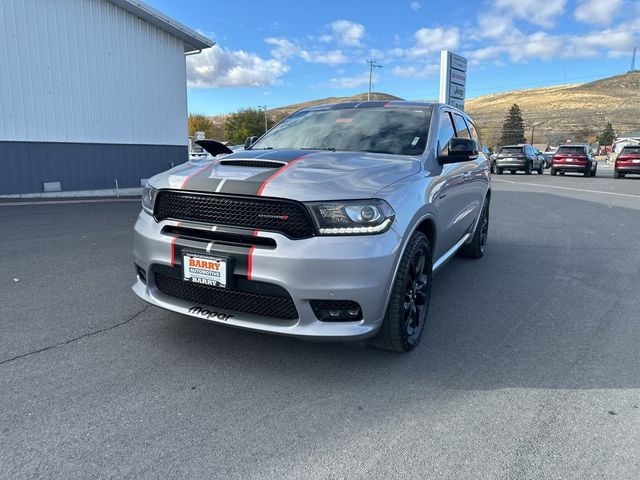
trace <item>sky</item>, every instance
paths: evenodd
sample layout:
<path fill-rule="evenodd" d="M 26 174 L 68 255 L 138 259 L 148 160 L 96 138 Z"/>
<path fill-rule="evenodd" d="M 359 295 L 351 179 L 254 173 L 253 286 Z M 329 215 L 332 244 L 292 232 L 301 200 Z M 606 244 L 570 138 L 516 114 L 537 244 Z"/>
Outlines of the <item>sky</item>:
<path fill-rule="evenodd" d="M 214 47 L 187 58 L 188 105 L 190 112 L 212 115 L 265 106 L 272 108 L 319 98 L 352 95 L 368 91 L 369 71 L 368 59 L 382 66 L 373 70 L 373 89 L 409 100 L 432 100 L 438 97 L 441 48 L 468 57 L 467 99 L 492 93 L 566 83 L 581 83 L 629 71 L 634 45 L 639 47 L 637 64 L 640 69 L 640 0 L 474 0 L 470 1 L 386 0 L 261 1 L 251 0 L 144 0 L 148 4 L 216 42 Z"/>

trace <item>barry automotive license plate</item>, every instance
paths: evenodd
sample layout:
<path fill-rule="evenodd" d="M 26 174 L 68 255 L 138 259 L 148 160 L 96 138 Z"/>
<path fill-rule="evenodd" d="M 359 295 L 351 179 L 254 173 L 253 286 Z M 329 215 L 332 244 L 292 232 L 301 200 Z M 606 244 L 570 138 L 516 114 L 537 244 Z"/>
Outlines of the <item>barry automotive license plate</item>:
<path fill-rule="evenodd" d="M 183 252 L 183 276 L 185 280 L 207 285 L 222 287 L 227 287 L 228 263 L 227 259 L 223 258 Z"/>

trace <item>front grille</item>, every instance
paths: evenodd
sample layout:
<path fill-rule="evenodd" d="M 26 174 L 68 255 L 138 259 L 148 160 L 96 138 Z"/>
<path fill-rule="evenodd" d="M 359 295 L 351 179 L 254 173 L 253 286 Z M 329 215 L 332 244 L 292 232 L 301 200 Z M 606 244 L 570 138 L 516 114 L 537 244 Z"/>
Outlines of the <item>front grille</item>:
<path fill-rule="evenodd" d="M 209 194 L 205 194 L 165 190 L 158 193 L 155 205 L 154 216 L 159 221 L 166 219 L 193 221 L 222 225 L 243 227 L 255 230 L 267 230 L 279 232 L 293 239 L 307 238 L 313 236 L 314 230 L 312 221 L 304 206 L 294 201 Z"/>
<path fill-rule="evenodd" d="M 211 306 L 216 308 L 288 320 L 298 319 L 298 314 L 292 299 L 287 292 L 286 296 L 280 296 L 247 292 L 224 288 L 196 284 L 156 272 L 155 277 L 156 287 L 164 294 L 203 305 Z"/>

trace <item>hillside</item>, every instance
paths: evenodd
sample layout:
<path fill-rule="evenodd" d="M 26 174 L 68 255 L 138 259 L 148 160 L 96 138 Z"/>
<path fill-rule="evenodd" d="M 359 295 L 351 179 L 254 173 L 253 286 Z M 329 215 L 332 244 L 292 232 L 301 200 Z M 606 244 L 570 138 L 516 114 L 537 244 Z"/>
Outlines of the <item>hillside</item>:
<path fill-rule="evenodd" d="M 367 93 L 363 93 L 348 97 L 329 97 L 290 105 L 267 110 L 275 115 L 287 115 L 303 108 L 319 105 L 332 103 L 356 101 L 367 101 Z M 401 98 L 389 94 L 378 92 L 371 92 L 371 100 L 401 100 Z"/>
<path fill-rule="evenodd" d="M 478 124 L 484 142 L 493 146 L 498 143 L 503 120 L 509 108 L 515 103 L 519 105 L 523 113 L 526 129 L 525 135 L 530 142 L 534 126 L 534 144 L 557 143 L 566 139 L 577 141 L 593 140 L 595 136 L 601 133 L 607 122 L 611 122 L 617 133 L 640 130 L 640 71 L 636 71 L 583 84 L 574 84 L 507 92 L 489 95 L 467 100 L 464 106 Z"/>

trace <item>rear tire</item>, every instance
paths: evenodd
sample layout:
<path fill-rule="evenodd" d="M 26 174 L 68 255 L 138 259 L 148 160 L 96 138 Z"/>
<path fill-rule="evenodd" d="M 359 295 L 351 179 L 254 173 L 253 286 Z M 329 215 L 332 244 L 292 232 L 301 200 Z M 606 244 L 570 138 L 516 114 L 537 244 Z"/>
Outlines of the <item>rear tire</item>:
<path fill-rule="evenodd" d="M 591 171 L 590 166 L 587 166 L 584 172 L 584 177 L 590 177 L 591 175 Z"/>
<path fill-rule="evenodd" d="M 471 243 L 462 246 L 459 252 L 462 257 L 477 259 L 484 255 L 486 248 L 486 244 L 488 236 L 489 220 L 489 201 L 486 199 Z"/>
<path fill-rule="evenodd" d="M 544 174 L 543 173 L 544 168 L 544 164 L 542 162 L 537 170 L 537 173 L 540 175 Z"/>
<path fill-rule="evenodd" d="M 503 169 L 501 168 L 496 167 L 496 174 L 501 175 L 503 174 Z"/>
<path fill-rule="evenodd" d="M 556 176 L 557 175 L 557 171 L 552 167 L 550 170 L 550 174 L 553 176 Z"/>
<path fill-rule="evenodd" d="M 621 177 L 620 173 L 616 170 L 614 170 L 613 177 L 615 179 L 617 179 Z"/>
<path fill-rule="evenodd" d="M 428 316 L 428 309 L 430 301 L 432 270 L 432 253 L 430 244 L 426 236 L 422 232 L 416 231 L 412 236 L 401 259 L 392 288 L 391 296 L 383 322 L 377 334 L 370 342 L 375 347 L 396 352 L 406 352 L 411 350 L 418 344 Z"/>
<path fill-rule="evenodd" d="M 510 170 L 510 173 L 513 174 L 511 175 L 516 174 L 516 170 Z"/>

